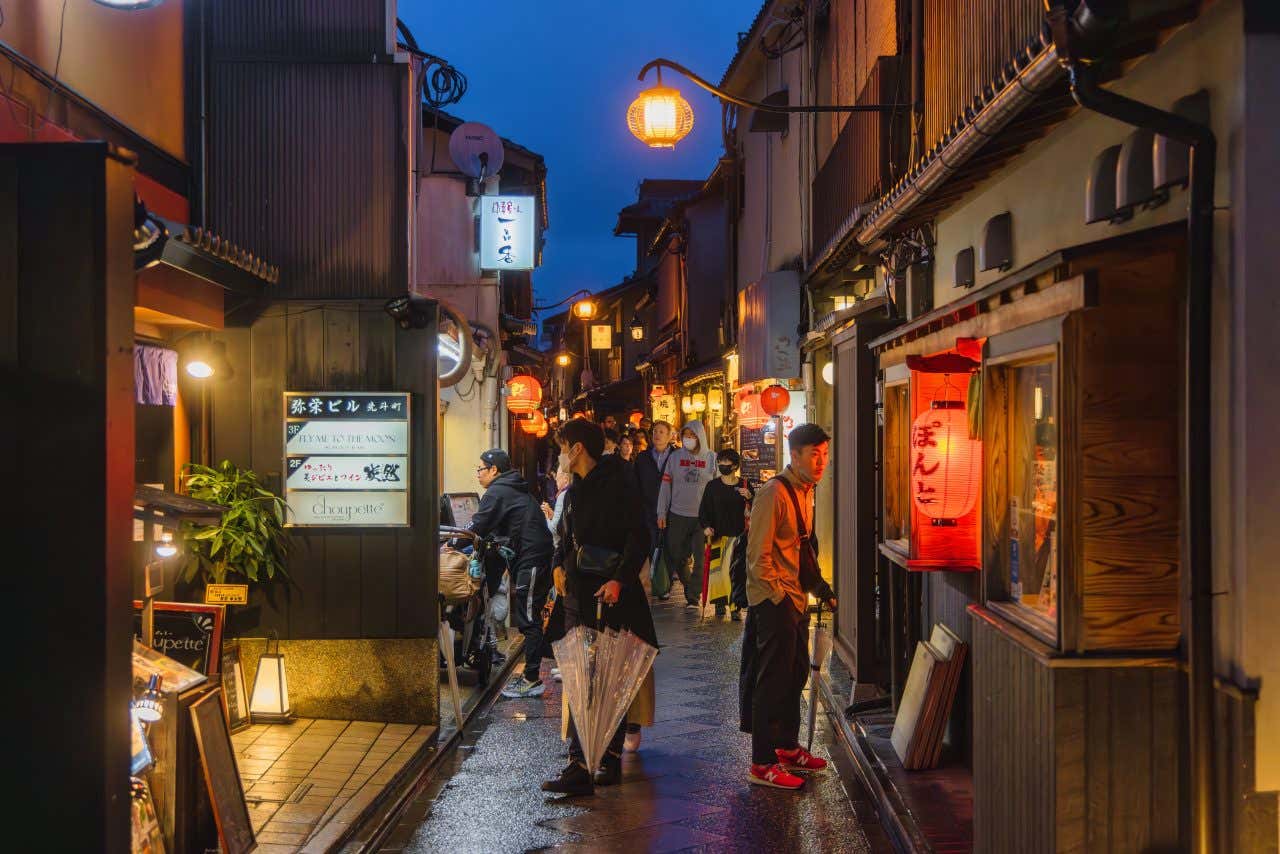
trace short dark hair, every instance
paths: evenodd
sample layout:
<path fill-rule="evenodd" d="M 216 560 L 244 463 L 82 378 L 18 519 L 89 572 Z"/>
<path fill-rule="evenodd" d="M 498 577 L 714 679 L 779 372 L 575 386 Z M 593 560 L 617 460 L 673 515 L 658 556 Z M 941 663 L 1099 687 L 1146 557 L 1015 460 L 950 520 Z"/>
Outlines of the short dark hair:
<path fill-rule="evenodd" d="M 620 434 L 615 428 L 604 428 L 603 433 L 604 439 L 608 442 L 612 442 L 616 445 L 620 440 Z"/>
<path fill-rule="evenodd" d="M 831 438 L 822 427 L 813 423 L 804 423 L 793 428 L 787 438 L 791 451 L 798 451 L 804 448 L 830 442 Z"/>
<path fill-rule="evenodd" d="M 574 444 L 582 444 L 588 455 L 594 460 L 599 460 L 604 450 L 604 433 L 601 427 L 584 419 L 575 419 L 567 422 L 558 429 L 556 435 L 556 441 L 562 445 L 570 447 Z"/>
<path fill-rule="evenodd" d="M 722 448 L 716 455 L 717 462 L 723 461 L 727 461 L 731 463 L 736 467 L 740 465 L 741 459 L 739 454 L 734 448 Z"/>

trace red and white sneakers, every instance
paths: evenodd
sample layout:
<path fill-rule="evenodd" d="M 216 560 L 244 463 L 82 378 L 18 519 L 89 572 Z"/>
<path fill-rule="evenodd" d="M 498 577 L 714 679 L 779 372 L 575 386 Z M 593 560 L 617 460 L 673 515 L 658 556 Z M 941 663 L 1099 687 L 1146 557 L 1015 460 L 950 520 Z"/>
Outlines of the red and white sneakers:
<path fill-rule="evenodd" d="M 781 750 L 776 750 L 780 765 L 788 772 L 815 773 L 824 771 L 828 766 L 827 760 L 814 756 L 802 747 L 798 747 L 791 751 Z"/>
<path fill-rule="evenodd" d="M 751 765 L 748 775 L 748 781 L 753 784 L 788 790 L 797 790 L 803 787 L 805 780 L 790 773 L 780 764 L 776 763 L 771 765 Z"/>

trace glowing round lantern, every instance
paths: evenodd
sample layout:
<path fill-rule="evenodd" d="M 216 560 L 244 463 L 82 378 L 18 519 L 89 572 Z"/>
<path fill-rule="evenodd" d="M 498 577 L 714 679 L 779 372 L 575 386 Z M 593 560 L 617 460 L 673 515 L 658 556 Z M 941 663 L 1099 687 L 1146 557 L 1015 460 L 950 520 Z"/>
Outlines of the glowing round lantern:
<path fill-rule="evenodd" d="M 634 136 L 651 148 L 672 148 L 692 130 L 694 117 L 691 106 L 676 89 L 662 85 L 660 77 L 657 85 L 644 91 L 630 104 L 627 113 L 628 127 Z"/>
<path fill-rule="evenodd" d="M 770 423 L 770 417 L 762 408 L 759 394 L 746 392 L 739 395 L 736 406 L 738 426 L 750 429 L 758 429 Z"/>
<path fill-rule="evenodd" d="M 546 437 L 549 431 L 549 424 L 544 420 L 534 434 L 535 438 L 542 438 Z"/>
<path fill-rule="evenodd" d="M 690 395 L 683 395 L 681 402 L 681 411 L 686 414 L 692 414 L 694 411 L 694 406 L 692 398 Z"/>
<path fill-rule="evenodd" d="M 542 395 L 542 388 L 540 382 L 534 377 L 526 375 L 513 376 L 506 384 L 508 410 L 513 413 L 520 414 L 529 413 L 535 411 L 541 403 Z"/>
<path fill-rule="evenodd" d="M 631 425 L 638 427 L 644 416 L 642 411 L 636 410 L 630 413 L 628 420 Z"/>
<path fill-rule="evenodd" d="M 765 413 L 770 416 L 777 416 L 785 412 L 791 402 L 788 390 L 780 385 L 774 384 L 763 390 L 760 395 L 760 404 Z"/>
<path fill-rule="evenodd" d="M 540 410 L 534 410 L 532 414 L 529 418 L 521 419 L 520 424 L 524 433 L 531 435 L 536 435 L 540 429 L 544 431 L 544 436 L 547 425 L 545 417 Z"/>
<path fill-rule="evenodd" d="M 970 438 L 967 412 L 964 403 L 958 400 L 936 400 L 913 421 L 911 432 L 911 491 L 916 507 L 936 525 L 952 524 L 973 509 L 981 483 L 981 443 Z"/>

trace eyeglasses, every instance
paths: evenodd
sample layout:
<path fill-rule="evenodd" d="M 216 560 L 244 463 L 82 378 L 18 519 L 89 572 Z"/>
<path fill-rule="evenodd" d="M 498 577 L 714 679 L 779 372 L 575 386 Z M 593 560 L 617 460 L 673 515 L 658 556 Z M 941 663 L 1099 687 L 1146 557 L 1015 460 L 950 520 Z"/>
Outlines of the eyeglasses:
<path fill-rule="evenodd" d="M 492 466 L 480 466 L 476 468 L 476 473 L 478 474 L 494 467 Z"/>

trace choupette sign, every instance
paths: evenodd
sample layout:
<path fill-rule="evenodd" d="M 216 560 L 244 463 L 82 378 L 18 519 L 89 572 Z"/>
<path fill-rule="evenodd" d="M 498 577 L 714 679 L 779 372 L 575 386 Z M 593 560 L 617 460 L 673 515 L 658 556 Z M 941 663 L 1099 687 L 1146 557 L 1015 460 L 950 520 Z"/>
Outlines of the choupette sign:
<path fill-rule="evenodd" d="M 410 456 L 409 445 L 409 394 L 401 393 L 323 392 L 286 392 L 285 397 L 285 498 L 289 505 L 289 522 L 296 526 L 408 526 Z"/>

